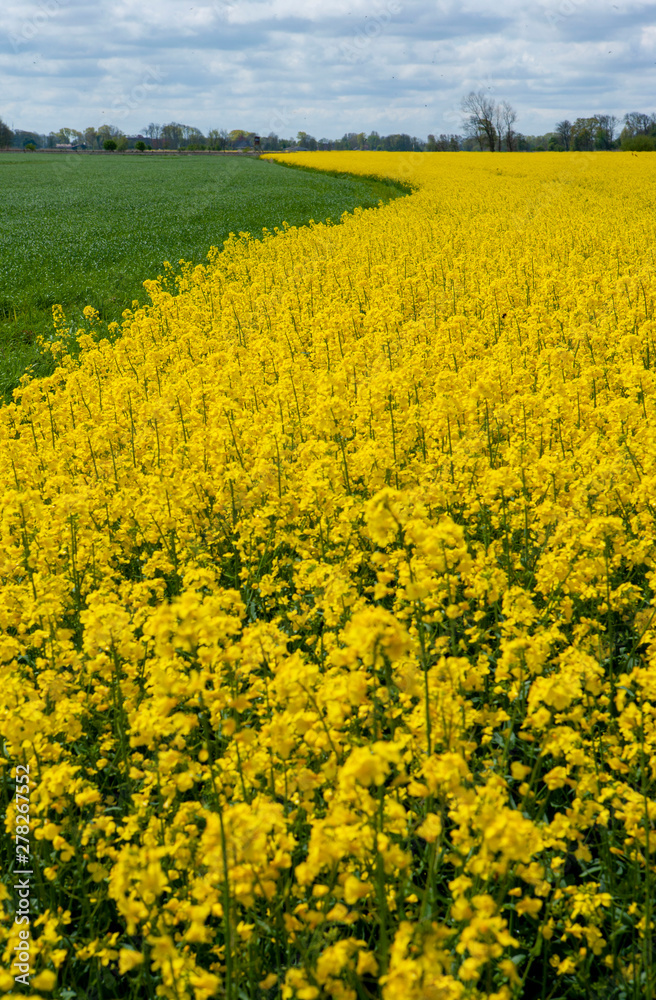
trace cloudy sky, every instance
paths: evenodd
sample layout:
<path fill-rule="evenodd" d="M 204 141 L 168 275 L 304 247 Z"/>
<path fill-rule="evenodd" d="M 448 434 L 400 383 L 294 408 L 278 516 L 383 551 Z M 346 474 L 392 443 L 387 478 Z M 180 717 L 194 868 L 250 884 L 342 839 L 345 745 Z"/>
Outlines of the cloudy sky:
<path fill-rule="evenodd" d="M 65 126 L 78 129 L 110 123 L 133 135 L 151 122 L 177 121 L 200 128 L 240 128 L 292 138 L 300 129 L 320 137 L 339 137 L 346 131 L 406 132 L 424 138 L 431 133 L 461 131 L 460 100 L 470 90 L 484 89 L 496 100 L 509 100 L 518 111 L 517 128 L 530 135 L 550 130 L 558 119 L 596 114 L 656 110 L 656 3 L 616 0 L 464 0 L 207 0 L 145 0 L 137 5 L 130 0 L 3 0 L 0 27 L 0 116 L 12 127 L 47 132 Z"/>

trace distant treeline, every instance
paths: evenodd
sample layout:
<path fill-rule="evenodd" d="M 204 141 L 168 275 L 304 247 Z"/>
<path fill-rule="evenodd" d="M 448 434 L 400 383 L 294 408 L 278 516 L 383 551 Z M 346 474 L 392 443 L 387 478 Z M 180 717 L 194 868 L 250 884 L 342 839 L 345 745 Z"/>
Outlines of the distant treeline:
<path fill-rule="evenodd" d="M 628 112 L 621 118 L 614 115 L 602 114 L 557 122 L 553 131 L 540 135 L 526 135 L 514 129 L 516 114 L 507 102 L 479 106 L 472 98 L 481 99 L 481 93 L 469 95 L 463 102 L 463 134 L 450 133 L 430 134 L 424 139 L 404 133 L 381 135 L 376 131 L 344 134 L 340 139 L 317 138 L 301 130 L 295 137 L 284 138 L 271 131 L 266 137 L 244 130 L 211 129 L 206 135 L 195 127 L 173 122 L 162 125 L 152 122 L 138 135 L 126 135 L 118 127 L 106 125 L 78 130 L 66 127 L 46 134 L 19 129 L 12 130 L 0 118 L 0 148 L 33 149 L 59 149 L 222 150 L 258 149 L 262 151 L 303 150 L 462 151 L 486 150 L 511 151 L 555 151 L 604 149 L 651 150 L 656 149 L 656 113 Z"/>

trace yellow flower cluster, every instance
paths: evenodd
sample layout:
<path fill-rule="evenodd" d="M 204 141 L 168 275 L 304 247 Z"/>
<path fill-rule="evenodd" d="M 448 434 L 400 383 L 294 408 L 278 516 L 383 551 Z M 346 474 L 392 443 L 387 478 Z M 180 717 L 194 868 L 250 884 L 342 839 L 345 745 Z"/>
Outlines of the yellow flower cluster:
<path fill-rule="evenodd" d="M 183 266 L 175 294 L 162 279 L 145 283 L 153 304 L 126 312 L 118 340 L 104 340 L 93 308 L 74 354 L 66 349 L 66 318 L 55 310 L 57 371 L 51 378 L 24 382 L 13 403 L 0 410 L 0 716 L 5 766 L 30 765 L 34 970 L 41 988 L 84 986 L 91 994 L 193 1000 L 280 997 L 284 1000 L 498 1000 L 543 996 L 593 996 L 597 982 L 628 996 L 653 996 L 656 823 L 656 343 L 653 197 L 656 162 L 634 154 L 514 155 L 317 153 L 290 158 L 302 165 L 398 178 L 412 185 L 412 195 L 331 223 L 233 237 L 202 267 Z M 0 941 L 6 970 L 18 940 L 9 870 Z M 16 807 L 7 802 L 6 830 L 13 835 Z"/>

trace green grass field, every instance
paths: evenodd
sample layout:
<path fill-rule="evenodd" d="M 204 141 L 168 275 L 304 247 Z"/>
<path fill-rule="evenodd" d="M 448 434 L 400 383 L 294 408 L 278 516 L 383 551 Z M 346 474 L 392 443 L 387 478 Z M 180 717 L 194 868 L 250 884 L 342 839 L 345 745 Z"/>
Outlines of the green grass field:
<path fill-rule="evenodd" d="M 249 232 L 255 236 L 284 222 L 299 226 L 313 219 L 338 221 L 342 214 L 358 206 L 369 207 L 402 193 L 400 186 L 364 179 L 287 169 L 279 164 L 245 157 L 121 156 L 54 155 L 17 153 L 0 155 L 0 395 L 7 399 L 29 365 L 36 374 L 46 374 L 53 362 L 39 352 L 37 337 L 52 332 L 52 304 L 60 303 L 73 326 L 82 325 L 82 309 L 88 304 L 99 310 L 103 322 L 117 321 L 134 300 L 147 301 L 141 282 L 162 273 L 165 259 L 178 268 L 180 260 L 202 262 L 211 246 L 220 246 L 230 233 Z"/>

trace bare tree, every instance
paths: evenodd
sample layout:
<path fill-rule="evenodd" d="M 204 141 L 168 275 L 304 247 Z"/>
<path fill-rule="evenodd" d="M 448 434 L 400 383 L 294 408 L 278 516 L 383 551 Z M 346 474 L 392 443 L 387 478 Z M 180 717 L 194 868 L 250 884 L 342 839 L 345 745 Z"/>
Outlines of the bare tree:
<path fill-rule="evenodd" d="M 501 104 L 494 104 L 494 126 L 496 134 L 496 149 L 500 152 L 502 151 L 503 131 L 503 110 Z"/>
<path fill-rule="evenodd" d="M 513 107 L 505 100 L 498 106 L 501 110 L 501 114 L 500 118 L 502 126 L 503 136 L 506 146 L 507 152 L 512 152 L 515 148 L 517 137 L 514 127 L 517 117 L 517 113 Z"/>
<path fill-rule="evenodd" d="M 476 92 L 472 91 L 462 101 L 461 108 L 466 117 L 464 123 L 466 134 L 469 138 L 473 138 L 478 142 L 480 149 L 487 148 L 491 151 L 501 151 L 504 145 L 507 151 L 513 151 L 516 145 L 517 137 L 514 127 L 517 117 L 517 113 L 507 100 L 496 104 L 483 90 Z"/>
<path fill-rule="evenodd" d="M 497 138 L 497 131 L 495 127 L 496 111 L 495 103 L 486 94 L 482 89 L 477 92 L 472 91 L 462 100 L 461 109 L 465 117 L 463 124 L 467 135 L 477 140 L 482 150 L 486 144 L 490 151 L 494 151 Z"/>

